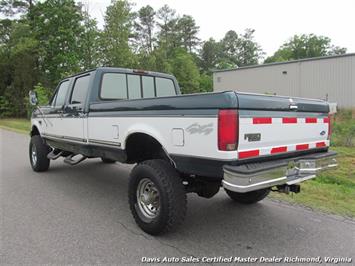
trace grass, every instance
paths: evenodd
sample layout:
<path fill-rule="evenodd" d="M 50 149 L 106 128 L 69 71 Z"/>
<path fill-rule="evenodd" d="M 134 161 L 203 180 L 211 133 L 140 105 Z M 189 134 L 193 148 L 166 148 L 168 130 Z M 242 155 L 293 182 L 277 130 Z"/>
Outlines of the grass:
<path fill-rule="evenodd" d="M 25 134 L 29 134 L 31 127 L 30 121 L 26 119 L 17 119 L 11 118 L 13 119 L 8 118 L 10 119 L 0 119 L 0 128 L 2 128 L 14 131 L 20 133 Z"/>
<path fill-rule="evenodd" d="M 270 197 L 276 199 L 282 200 L 293 203 L 299 204 L 330 213 L 338 214 L 351 217 L 355 217 L 355 147 L 332 147 L 332 150 L 338 151 L 338 159 L 339 167 L 334 170 L 325 172 L 321 174 L 315 179 L 302 183 L 301 189 L 301 193 L 285 195 L 275 192 L 271 193 Z M 3 128 L 21 133 L 28 134 L 30 130 L 30 121 L 25 119 L 0 119 L 0 128 Z"/>

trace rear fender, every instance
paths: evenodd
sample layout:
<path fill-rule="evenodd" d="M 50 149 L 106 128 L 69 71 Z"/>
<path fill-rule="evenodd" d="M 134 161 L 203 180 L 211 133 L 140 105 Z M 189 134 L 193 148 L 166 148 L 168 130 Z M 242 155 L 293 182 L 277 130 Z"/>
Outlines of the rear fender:
<path fill-rule="evenodd" d="M 126 143 L 129 136 L 135 133 L 142 133 L 150 136 L 156 140 L 161 144 L 163 149 L 166 151 L 167 147 L 167 144 L 163 137 L 159 131 L 152 127 L 146 124 L 140 123 L 139 124 L 135 124 L 128 128 L 128 129 L 125 134 L 124 139 L 125 140 L 122 147 L 124 150 L 126 147 Z"/>

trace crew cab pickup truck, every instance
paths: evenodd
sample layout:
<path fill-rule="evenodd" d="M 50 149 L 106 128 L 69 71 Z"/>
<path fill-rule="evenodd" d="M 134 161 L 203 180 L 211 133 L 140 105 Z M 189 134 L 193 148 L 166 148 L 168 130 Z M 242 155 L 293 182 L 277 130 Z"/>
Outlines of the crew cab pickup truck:
<path fill-rule="evenodd" d="M 161 73 L 115 68 L 98 68 L 71 76 L 61 81 L 48 105 L 36 108 L 32 115 L 32 126 L 29 153 L 30 162 L 34 171 L 47 171 L 51 161 L 63 157 L 65 162 L 73 166 L 88 158 L 101 158 L 103 163 L 121 162 L 135 165 L 130 175 L 128 190 L 130 209 L 137 224 L 146 232 L 153 235 L 169 231 L 182 223 L 186 212 L 186 193 L 192 192 L 209 199 L 223 187 L 230 198 L 236 202 L 248 204 L 257 202 L 266 197 L 271 190 L 282 192 L 300 192 L 299 183 L 315 177 L 318 172 L 336 167 L 335 152 L 329 151 L 330 123 L 328 103 L 320 100 L 249 94 L 232 91 L 186 95 L 181 95 L 177 81 L 173 76 Z M 36 95 L 32 92 L 30 96 L 31 102 L 36 105 Z"/>

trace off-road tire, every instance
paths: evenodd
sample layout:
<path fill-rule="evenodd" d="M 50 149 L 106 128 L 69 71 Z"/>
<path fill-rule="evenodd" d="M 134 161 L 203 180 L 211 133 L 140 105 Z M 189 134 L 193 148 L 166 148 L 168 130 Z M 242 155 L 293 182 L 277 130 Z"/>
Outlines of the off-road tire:
<path fill-rule="evenodd" d="M 157 159 L 144 161 L 135 166 L 130 175 L 128 194 L 130 208 L 133 216 L 138 226 L 148 234 L 155 235 L 166 233 L 175 229 L 183 222 L 186 214 L 187 201 L 185 188 L 179 175 L 177 172 L 167 161 Z M 160 210 L 157 215 L 157 216 L 149 220 L 144 215 L 138 206 L 137 199 L 137 191 L 140 180 L 148 178 L 153 182 L 159 193 Z"/>
<path fill-rule="evenodd" d="M 229 197 L 233 200 L 239 203 L 246 204 L 252 204 L 258 202 L 262 200 L 269 194 L 270 190 L 271 189 L 263 189 L 249 192 L 243 193 L 239 193 L 235 192 L 225 189 L 226 192 Z"/>
<path fill-rule="evenodd" d="M 112 164 L 116 162 L 116 161 L 109 159 L 104 158 L 102 157 L 101 159 L 103 163 L 110 164 Z"/>
<path fill-rule="evenodd" d="M 41 137 L 40 135 L 35 135 L 31 137 L 31 140 L 29 146 L 29 153 L 30 163 L 32 167 L 32 169 L 36 172 L 41 172 L 46 171 L 49 169 L 50 163 L 50 159 L 46 158 L 51 149 L 50 148 L 44 141 Z M 32 153 L 34 150 L 33 146 L 34 148 L 35 146 L 36 160 L 33 159 Z"/>

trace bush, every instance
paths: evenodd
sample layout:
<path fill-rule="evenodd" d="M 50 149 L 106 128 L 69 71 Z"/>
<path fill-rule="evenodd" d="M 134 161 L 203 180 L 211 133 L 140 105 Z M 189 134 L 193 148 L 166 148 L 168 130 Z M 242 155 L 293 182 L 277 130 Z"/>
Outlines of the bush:
<path fill-rule="evenodd" d="M 199 83 L 200 91 L 205 92 L 212 92 L 213 90 L 213 84 L 212 75 L 211 75 L 204 73 L 200 75 Z"/>
<path fill-rule="evenodd" d="M 5 90 L 4 95 L 0 96 L 0 118 L 4 118 L 7 117 L 12 116 L 13 112 L 13 106 L 11 102 L 11 98 L 9 92 L 9 90 Z"/>
<path fill-rule="evenodd" d="M 173 73 L 179 82 L 180 87 L 183 94 L 195 93 L 200 92 L 199 86 L 199 82 L 200 76 L 199 71 L 194 61 L 193 56 L 182 49 L 175 49 L 173 59 L 171 59 L 171 65 L 173 69 Z"/>
<path fill-rule="evenodd" d="M 334 121 L 332 127 L 332 135 L 331 142 L 332 140 L 332 145 L 337 146 L 342 146 L 351 147 L 355 145 L 355 120 L 352 116 L 352 111 L 343 109 L 344 110 L 340 110 L 336 113 L 334 117 Z"/>

